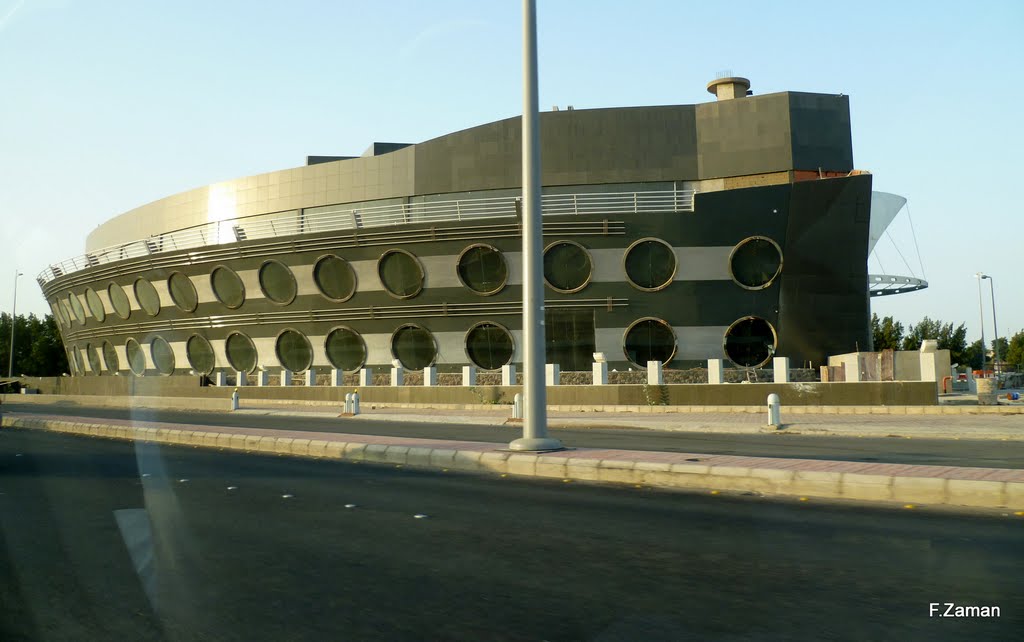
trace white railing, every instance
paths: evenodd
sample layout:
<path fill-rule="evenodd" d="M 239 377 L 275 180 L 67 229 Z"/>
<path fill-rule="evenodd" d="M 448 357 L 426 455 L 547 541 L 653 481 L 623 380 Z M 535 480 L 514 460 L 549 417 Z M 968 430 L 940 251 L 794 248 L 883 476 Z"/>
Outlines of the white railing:
<path fill-rule="evenodd" d="M 36 277 L 40 286 L 61 276 L 91 267 L 133 258 L 142 258 L 160 253 L 244 241 L 332 231 L 421 223 L 447 222 L 517 216 L 518 198 L 504 197 L 431 202 L 394 204 L 370 207 L 355 207 L 344 205 L 278 212 L 210 222 L 91 252 L 49 266 Z M 617 215 L 668 212 L 693 212 L 694 190 L 673 190 L 644 192 L 562 194 L 543 195 L 542 200 L 542 215 Z"/>

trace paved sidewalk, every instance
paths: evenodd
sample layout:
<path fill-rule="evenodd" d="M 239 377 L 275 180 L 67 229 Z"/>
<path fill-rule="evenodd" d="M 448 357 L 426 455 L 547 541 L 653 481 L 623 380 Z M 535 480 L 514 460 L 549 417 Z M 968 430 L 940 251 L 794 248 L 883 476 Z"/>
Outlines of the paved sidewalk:
<path fill-rule="evenodd" d="M 487 442 L 445 440 L 353 434 L 213 426 L 174 423 L 10 413 L 0 419 L 1 426 L 45 430 L 81 435 L 302 457 L 311 457 L 448 470 L 676 488 L 737 491 L 784 496 L 1009 509 L 1024 513 L 1024 470 L 913 465 L 583 448 L 547 453 L 514 453 Z"/>

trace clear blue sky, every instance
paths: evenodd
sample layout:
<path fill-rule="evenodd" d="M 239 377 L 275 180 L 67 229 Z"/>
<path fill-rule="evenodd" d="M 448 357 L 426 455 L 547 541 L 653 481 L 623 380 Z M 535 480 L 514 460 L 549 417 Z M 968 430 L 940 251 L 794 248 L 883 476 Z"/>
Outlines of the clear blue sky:
<path fill-rule="evenodd" d="M 373 140 L 414 142 L 520 113 L 520 3 L 516 1 L 262 2 L 178 0 L 166 3 L 58 0 L 0 0 L 0 309 L 10 311 L 14 270 L 20 268 L 19 312 L 49 312 L 33 277 L 48 264 L 82 253 L 87 232 L 118 213 L 177 192 L 229 178 L 301 165 L 307 154 L 360 154 Z M 711 99 L 704 85 L 723 69 L 750 78 L 757 94 L 788 90 L 845 93 L 851 97 L 855 166 L 873 172 L 875 189 L 907 196 L 929 290 L 873 301 L 874 311 L 911 323 L 926 315 L 967 324 L 971 340 L 979 331 L 977 270 L 994 275 L 1001 335 L 1024 328 L 1021 190 L 1024 88 L 1024 2 L 799 2 L 539 1 L 541 108 L 572 104 L 578 108 L 703 102 Z M 893 237 L 916 275 L 922 275 L 905 211 L 892 226 Z M 878 254 L 889 273 L 910 272 L 886 239 Z M 986 335 L 991 338 L 991 309 L 985 284 Z"/>

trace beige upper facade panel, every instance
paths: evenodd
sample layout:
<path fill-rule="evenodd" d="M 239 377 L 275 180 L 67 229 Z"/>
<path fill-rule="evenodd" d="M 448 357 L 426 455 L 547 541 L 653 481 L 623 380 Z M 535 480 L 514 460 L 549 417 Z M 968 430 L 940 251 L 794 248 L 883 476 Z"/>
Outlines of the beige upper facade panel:
<path fill-rule="evenodd" d="M 356 158 L 276 171 L 217 183 L 169 196 L 124 213 L 99 226 L 87 237 L 86 251 L 90 252 L 181 229 L 227 219 L 334 204 L 409 196 L 413 194 L 414 176 L 414 147 L 409 147 L 377 156 Z"/>

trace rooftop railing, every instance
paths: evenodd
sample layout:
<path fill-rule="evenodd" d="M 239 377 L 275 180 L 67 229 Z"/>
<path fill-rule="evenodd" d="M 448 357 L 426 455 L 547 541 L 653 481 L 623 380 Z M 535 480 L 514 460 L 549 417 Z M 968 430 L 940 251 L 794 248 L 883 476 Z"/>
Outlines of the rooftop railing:
<path fill-rule="evenodd" d="M 325 232 L 421 223 L 438 223 L 519 216 L 519 198 L 503 197 L 357 207 L 342 205 L 283 211 L 209 222 L 90 252 L 49 266 L 36 277 L 41 286 L 59 277 L 95 266 L 167 252 L 252 240 Z M 542 215 L 620 215 L 662 212 L 693 212 L 694 190 L 565 194 L 549 194 L 542 197 Z"/>

